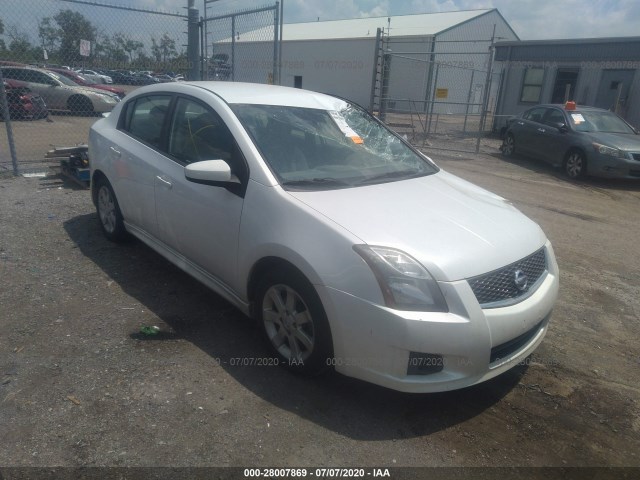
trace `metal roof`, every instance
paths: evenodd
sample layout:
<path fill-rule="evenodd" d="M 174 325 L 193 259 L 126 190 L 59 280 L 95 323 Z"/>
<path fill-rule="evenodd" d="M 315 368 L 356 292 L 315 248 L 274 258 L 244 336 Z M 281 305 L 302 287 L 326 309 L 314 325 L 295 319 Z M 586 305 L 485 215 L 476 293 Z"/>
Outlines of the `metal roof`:
<path fill-rule="evenodd" d="M 390 36 L 431 36 L 447 30 L 492 11 L 496 9 L 479 9 L 471 10 L 377 17 L 285 24 L 283 26 L 283 41 L 342 39 L 369 38 L 375 38 L 377 28 L 390 28 Z M 269 27 L 251 32 L 251 38 L 264 38 L 260 34 L 261 30 L 273 32 L 273 27 Z M 242 41 L 242 33 L 239 40 Z"/>
<path fill-rule="evenodd" d="M 603 38 L 560 39 L 556 40 L 509 41 L 496 43 L 496 61 L 572 61 L 576 62 L 592 60 L 615 61 L 635 61 L 640 60 L 640 37 L 609 37 Z M 620 67 L 624 68 L 636 68 L 634 67 Z M 618 68 L 614 66 L 610 68 Z"/>

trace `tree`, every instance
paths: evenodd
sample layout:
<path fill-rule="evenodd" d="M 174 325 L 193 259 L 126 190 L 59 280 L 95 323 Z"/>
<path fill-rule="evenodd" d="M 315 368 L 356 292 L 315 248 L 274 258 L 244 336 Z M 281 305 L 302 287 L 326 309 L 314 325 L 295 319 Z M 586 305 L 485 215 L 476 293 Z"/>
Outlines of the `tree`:
<path fill-rule="evenodd" d="M 53 18 L 59 26 L 60 38 L 60 47 L 59 51 L 60 59 L 67 63 L 71 63 L 80 61 L 81 57 L 79 53 L 80 40 L 86 40 L 94 42 L 96 37 L 96 29 L 89 20 L 88 20 L 81 14 L 68 9 L 59 11 Z"/>
<path fill-rule="evenodd" d="M 7 30 L 7 35 L 11 40 L 8 46 L 9 53 L 12 59 L 23 61 L 31 61 L 34 56 L 34 48 L 30 42 L 28 34 L 20 30 L 17 25 L 11 25 Z M 38 59 L 38 56 L 34 57 Z"/>
<path fill-rule="evenodd" d="M 38 22 L 38 35 L 41 41 L 42 48 L 47 50 L 50 54 L 55 50 L 56 46 L 60 39 L 62 31 L 54 26 L 51 17 L 46 17 Z"/>
<path fill-rule="evenodd" d="M 170 56 L 177 56 L 176 41 L 169 36 L 168 33 L 164 33 L 160 39 L 159 43 L 152 37 L 152 52 L 157 62 L 166 62 Z"/>
<path fill-rule="evenodd" d="M 113 38 L 116 44 L 129 55 L 130 62 L 133 62 L 133 54 L 143 49 L 144 45 L 142 42 L 134 40 L 122 33 L 118 33 L 113 36 Z"/>

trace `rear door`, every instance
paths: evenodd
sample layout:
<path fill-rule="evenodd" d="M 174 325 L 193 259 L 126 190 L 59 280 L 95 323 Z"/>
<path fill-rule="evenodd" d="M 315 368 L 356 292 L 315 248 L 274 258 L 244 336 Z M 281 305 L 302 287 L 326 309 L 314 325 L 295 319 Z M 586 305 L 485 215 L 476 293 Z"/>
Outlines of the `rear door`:
<path fill-rule="evenodd" d="M 126 105 L 117 130 L 109 148 L 103 149 L 109 157 L 112 183 L 126 222 L 136 228 L 142 235 L 157 237 L 157 223 L 155 205 L 155 183 L 166 158 L 166 138 L 170 109 L 173 98 L 172 94 L 151 94 L 135 98 Z"/>

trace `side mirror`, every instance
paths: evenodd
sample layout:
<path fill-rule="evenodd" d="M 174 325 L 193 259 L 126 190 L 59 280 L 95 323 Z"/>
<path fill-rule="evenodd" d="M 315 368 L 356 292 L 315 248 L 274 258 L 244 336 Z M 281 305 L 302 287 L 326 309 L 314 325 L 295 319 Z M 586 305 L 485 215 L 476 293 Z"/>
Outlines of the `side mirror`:
<path fill-rule="evenodd" d="M 554 125 L 561 133 L 564 133 L 568 132 L 568 128 L 566 124 L 562 122 L 558 122 Z"/>
<path fill-rule="evenodd" d="M 195 162 L 187 165 L 184 170 L 186 179 L 191 182 L 216 186 L 226 186 L 229 184 L 240 184 L 239 179 L 234 175 L 232 175 L 230 167 L 224 160 L 207 160 L 205 161 Z"/>

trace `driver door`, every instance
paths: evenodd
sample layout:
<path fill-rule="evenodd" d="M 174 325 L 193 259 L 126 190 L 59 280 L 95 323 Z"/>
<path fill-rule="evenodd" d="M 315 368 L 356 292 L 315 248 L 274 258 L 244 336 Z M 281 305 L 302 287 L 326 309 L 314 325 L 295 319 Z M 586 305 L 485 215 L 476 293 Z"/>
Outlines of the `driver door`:
<path fill-rule="evenodd" d="M 233 174 L 246 181 L 248 173 L 244 159 L 232 135 L 218 114 L 211 108 L 198 100 L 188 97 L 177 97 L 169 131 L 168 150 L 169 157 L 165 157 L 159 173 L 155 179 L 155 200 L 159 240 L 190 262 L 229 286 L 233 284 L 236 277 L 239 227 L 243 203 L 243 196 L 224 187 L 199 184 L 185 179 L 184 167 L 189 163 L 206 160 L 222 159 L 229 163 Z"/>

